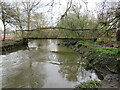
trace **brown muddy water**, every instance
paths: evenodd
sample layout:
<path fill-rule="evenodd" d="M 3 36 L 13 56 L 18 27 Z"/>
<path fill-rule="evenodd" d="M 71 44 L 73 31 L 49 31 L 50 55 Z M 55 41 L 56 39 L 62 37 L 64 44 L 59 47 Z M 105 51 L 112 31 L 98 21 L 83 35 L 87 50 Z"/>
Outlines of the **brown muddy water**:
<path fill-rule="evenodd" d="M 60 43 L 60 40 L 52 40 L 48 39 L 50 40 L 35 40 L 29 41 L 28 46 L 28 48 L 21 50 L 23 49 L 14 52 L 5 54 L 0 56 L 0 71 L 2 71 L 2 75 L 1 73 L 0 75 L 2 78 L 2 88 L 74 88 L 74 87 L 82 82 L 84 82 L 90 80 L 99 80 L 97 76 L 94 71 L 95 70 L 88 70 L 90 71 L 85 70 L 83 66 L 82 65 L 83 61 L 81 60 L 81 56 L 77 53 L 75 52 L 71 49 L 65 46 L 59 46 L 56 44 Z"/>

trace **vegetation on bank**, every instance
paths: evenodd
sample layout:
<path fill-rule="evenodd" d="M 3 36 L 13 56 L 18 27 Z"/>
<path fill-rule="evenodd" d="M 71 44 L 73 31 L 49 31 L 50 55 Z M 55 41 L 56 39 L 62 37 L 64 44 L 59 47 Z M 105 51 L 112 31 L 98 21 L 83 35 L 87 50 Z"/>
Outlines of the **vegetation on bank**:
<path fill-rule="evenodd" d="M 120 54 L 120 49 L 111 47 L 101 47 L 101 46 L 97 44 L 92 42 L 92 43 L 85 41 L 78 41 L 78 45 L 81 45 L 86 46 L 92 49 L 96 52 L 100 53 L 99 54 L 112 55 L 116 55 Z"/>
<path fill-rule="evenodd" d="M 98 42 L 84 41 L 78 41 L 74 47 L 73 48 L 81 54 L 82 58 L 82 60 L 86 63 L 82 64 L 84 65 L 86 69 L 93 69 L 97 72 L 98 76 L 98 78 L 102 80 L 106 80 L 106 82 L 110 82 L 109 81 L 108 79 L 108 81 L 104 78 L 108 75 L 118 75 L 120 72 L 120 64 L 119 60 L 120 50 L 119 48 L 109 47 L 102 45 Z M 94 86 L 97 84 L 94 84 L 94 80 L 92 83 L 92 81 L 88 81 L 76 86 L 76 89 L 83 88 L 99 88 L 99 86 L 97 87 L 98 86 Z M 111 82 L 119 82 L 114 80 L 115 76 L 114 76 L 112 77 L 111 78 Z M 110 83 L 106 83 L 108 84 Z"/>
<path fill-rule="evenodd" d="M 26 39 L 18 39 L 20 40 L 16 40 L 8 42 L 3 42 L 1 47 L 0 45 L 0 50 L 4 51 L 2 52 L 15 49 L 16 47 L 27 46 L 28 40 Z"/>
<path fill-rule="evenodd" d="M 10 35 L 6 35 L 6 40 L 11 39 L 12 40 L 22 38 L 17 34 L 12 34 Z M 2 38 L 3 36 L 2 34 L 0 37 Z"/>
<path fill-rule="evenodd" d="M 101 82 L 96 80 L 89 80 L 91 81 L 84 82 L 79 85 L 78 84 L 75 88 L 77 89 L 84 88 L 99 88 L 97 87 L 101 86 Z"/>
<path fill-rule="evenodd" d="M 120 54 L 120 49 L 108 47 L 97 47 L 95 48 L 96 52 L 97 52 L 101 54 L 112 55 L 116 55 Z"/>

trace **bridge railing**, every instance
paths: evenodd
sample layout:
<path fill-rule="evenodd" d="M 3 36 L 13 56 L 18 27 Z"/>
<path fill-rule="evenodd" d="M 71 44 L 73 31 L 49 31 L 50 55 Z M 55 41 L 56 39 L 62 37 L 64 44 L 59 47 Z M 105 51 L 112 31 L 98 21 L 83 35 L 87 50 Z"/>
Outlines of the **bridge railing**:
<path fill-rule="evenodd" d="M 84 39 L 91 38 L 92 39 L 97 37 L 98 36 L 98 32 L 97 34 L 98 30 L 96 29 L 74 29 L 70 28 L 58 27 L 43 27 L 45 28 L 34 29 L 29 31 L 29 36 L 28 34 L 27 38 L 86 38 Z M 26 33 L 28 33 L 28 31 L 26 30 L 23 31 Z"/>

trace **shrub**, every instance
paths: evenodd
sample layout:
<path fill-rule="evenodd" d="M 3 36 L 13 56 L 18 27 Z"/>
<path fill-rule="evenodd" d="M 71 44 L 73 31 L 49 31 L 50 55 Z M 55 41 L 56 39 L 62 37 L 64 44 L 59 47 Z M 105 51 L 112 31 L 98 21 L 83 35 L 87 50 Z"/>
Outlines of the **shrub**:
<path fill-rule="evenodd" d="M 101 82 L 99 81 L 93 80 L 89 80 L 91 81 L 84 82 L 79 85 L 78 84 L 75 88 L 77 89 L 82 88 L 98 88 L 101 84 Z"/>

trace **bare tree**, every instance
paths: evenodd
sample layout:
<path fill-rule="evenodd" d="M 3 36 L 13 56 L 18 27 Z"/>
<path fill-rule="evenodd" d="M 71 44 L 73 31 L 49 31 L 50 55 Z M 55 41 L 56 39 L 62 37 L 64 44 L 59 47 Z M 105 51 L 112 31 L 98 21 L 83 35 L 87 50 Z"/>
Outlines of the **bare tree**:
<path fill-rule="evenodd" d="M 0 9 L 1 7 L 1 19 L 4 27 L 4 31 L 3 42 L 5 40 L 6 34 L 6 15 L 4 9 L 5 11 L 5 7 L 3 6 L 5 6 L 3 2 L 0 2 L 0 7 L 1 5 Z"/>
<path fill-rule="evenodd" d="M 72 6 L 72 0 L 70 0 L 67 4 L 67 8 L 63 15 L 62 15 L 60 20 L 61 20 L 66 16 L 67 16 L 68 11 L 69 11 Z"/>
<path fill-rule="evenodd" d="M 117 27 L 116 40 L 119 41 L 120 41 L 120 1 L 119 1 L 115 14 L 115 19 L 114 23 L 116 23 L 115 27 L 116 26 Z"/>
<path fill-rule="evenodd" d="M 47 25 L 45 18 L 43 13 L 40 13 L 34 12 L 34 14 L 31 19 L 31 25 L 32 23 L 31 27 L 32 25 L 31 29 L 37 29 L 35 28 L 45 27 L 43 26 Z"/>
<path fill-rule="evenodd" d="M 35 2 L 37 1 L 31 1 L 29 0 L 29 2 L 22 2 L 24 7 L 24 9 L 27 15 L 27 28 L 29 32 L 30 28 L 30 22 L 32 11 L 36 9 L 40 2 L 40 1 Z"/>
<path fill-rule="evenodd" d="M 23 34 L 23 24 L 21 24 L 25 21 L 23 20 L 22 20 L 21 16 L 22 16 L 20 12 L 20 9 L 18 3 L 15 4 L 16 14 L 16 23 L 19 29 L 22 30 L 22 36 Z"/>
<path fill-rule="evenodd" d="M 106 30 L 100 35 L 105 35 L 106 33 L 107 37 L 111 31 L 115 33 L 116 33 L 116 40 L 119 41 L 120 41 L 120 28 L 119 30 L 120 26 L 119 28 L 120 24 L 120 5 L 119 4 L 120 2 L 112 2 L 112 3 L 107 0 L 104 0 L 103 2 L 99 4 L 101 8 L 99 8 L 98 12 L 98 16 L 99 24 L 101 24 L 107 27 Z"/>
<path fill-rule="evenodd" d="M 4 28 L 4 32 L 3 41 L 5 41 L 6 33 L 6 28 L 7 24 L 12 25 L 13 25 L 14 21 L 14 18 L 13 17 L 15 16 L 14 9 L 10 6 L 11 5 L 5 2 L 0 2 L 0 7 L 1 5 L 0 9 L 1 7 L 0 15 L 1 13 L 1 20 L 3 24 Z"/>
<path fill-rule="evenodd" d="M 26 20 L 24 13 L 25 12 L 23 12 L 21 7 L 22 3 L 18 2 L 20 3 L 16 2 L 11 3 L 13 4 L 15 10 L 15 14 L 13 18 L 14 18 L 15 22 L 14 20 L 14 25 L 16 28 L 17 29 L 21 30 L 22 31 L 22 38 L 24 34 L 23 33 L 24 33 L 23 30 L 26 29 L 27 25 Z"/>

